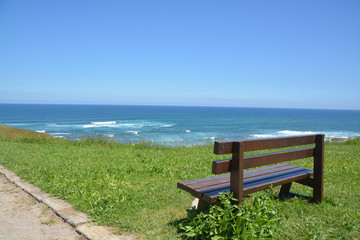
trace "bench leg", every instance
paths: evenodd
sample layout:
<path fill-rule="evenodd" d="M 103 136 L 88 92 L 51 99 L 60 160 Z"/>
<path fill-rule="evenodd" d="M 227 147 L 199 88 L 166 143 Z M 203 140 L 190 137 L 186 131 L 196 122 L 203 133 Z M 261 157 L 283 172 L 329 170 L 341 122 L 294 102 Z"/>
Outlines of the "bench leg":
<path fill-rule="evenodd" d="M 279 194 L 279 198 L 285 198 L 290 196 L 290 190 L 292 183 L 292 182 L 284 184 L 281 187 Z"/>
<path fill-rule="evenodd" d="M 205 203 L 205 201 L 204 201 L 200 199 L 199 199 L 197 207 L 197 211 L 200 212 L 201 212 L 204 207 Z"/>

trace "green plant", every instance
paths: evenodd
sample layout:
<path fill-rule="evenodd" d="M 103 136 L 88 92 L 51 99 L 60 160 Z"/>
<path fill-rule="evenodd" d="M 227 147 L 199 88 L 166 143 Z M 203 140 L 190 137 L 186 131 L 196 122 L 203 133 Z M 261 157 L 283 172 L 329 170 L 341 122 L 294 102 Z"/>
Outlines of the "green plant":
<path fill-rule="evenodd" d="M 47 225 L 51 225 L 55 223 L 55 220 L 54 219 L 51 219 L 47 220 L 43 220 L 39 221 L 41 222 L 41 224 Z"/>
<path fill-rule="evenodd" d="M 355 144 L 360 144 L 360 137 L 352 139 L 346 141 L 345 144 L 352 144 L 357 145 Z"/>
<path fill-rule="evenodd" d="M 267 195 L 257 196 L 247 199 L 242 205 L 234 204 L 232 203 L 237 200 L 229 193 L 225 193 L 220 196 L 220 201 L 205 211 L 197 214 L 195 209 L 188 210 L 188 217 L 183 222 L 179 224 L 179 228 L 183 231 L 183 237 L 186 239 L 242 239 L 268 239 L 273 237 L 276 224 L 280 219 L 277 215 L 277 202 Z"/>

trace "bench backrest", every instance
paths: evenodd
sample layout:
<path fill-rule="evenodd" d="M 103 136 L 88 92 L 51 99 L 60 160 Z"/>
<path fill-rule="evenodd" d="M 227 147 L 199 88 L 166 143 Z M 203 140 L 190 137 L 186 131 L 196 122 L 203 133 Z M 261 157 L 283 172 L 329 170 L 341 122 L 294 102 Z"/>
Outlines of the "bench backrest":
<path fill-rule="evenodd" d="M 290 137 L 258 139 L 233 141 L 215 142 L 214 153 L 218 155 L 227 154 L 233 154 L 231 159 L 218 160 L 213 162 L 212 172 L 215 174 L 230 172 L 230 189 L 239 200 L 242 201 L 243 175 L 243 170 L 245 169 L 278 163 L 293 160 L 301 159 L 310 157 L 314 157 L 314 179 L 316 179 L 320 182 L 323 182 L 324 147 L 324 134 L 319 134 L 315 135 L 311 135 Z M 314 144 L 316 145 L 311 147 L 281 151 L 249 156 L 244 156 L 244 152 L 290 147 L 300 146 Z"/>

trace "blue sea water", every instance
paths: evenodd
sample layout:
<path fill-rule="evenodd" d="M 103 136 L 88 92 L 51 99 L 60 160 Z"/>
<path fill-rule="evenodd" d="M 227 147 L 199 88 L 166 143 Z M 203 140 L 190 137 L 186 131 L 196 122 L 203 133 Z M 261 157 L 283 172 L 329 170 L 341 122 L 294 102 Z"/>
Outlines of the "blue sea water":
<path fill-rule="evenodd" d="M 21 104 L 0 104 L 0 124 L 19 128 L 23 128 L 45 133 L 56 137 L 77 140 L 88 136 L 105 137 L 111 140 L 125 143 L 147 141 L 170 146 L 186 145 L 186 146 L 206 144 L 221 140 L 228 140 L 299 135 L 318 133 L 326 133 L 326 139 L 330 141 L 335 138 L 347 139 L 356 137 L 360 137 L 360 111 L 350 110 L 327 110 L 291 109 L 245 108 L 203 107 L 146 106 L 113 106 L 91 105 L 43 105 Z"/>

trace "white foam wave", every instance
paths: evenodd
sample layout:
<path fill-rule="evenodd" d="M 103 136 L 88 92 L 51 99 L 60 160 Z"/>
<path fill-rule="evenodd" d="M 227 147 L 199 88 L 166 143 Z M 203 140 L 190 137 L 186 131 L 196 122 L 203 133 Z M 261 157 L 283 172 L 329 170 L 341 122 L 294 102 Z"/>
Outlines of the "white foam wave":
<path fill-rule="evenodd" d="M 217 138 L 215 137 L 204 137 L 201 139 L 208 140 L 215 140 Z"/>
<path fill-rule="evenodd" d="M 134 123 L 134 127 L 135 126 L 139 128 L 146 127 L 152 127 L 163 128 L 163 127 L 165 128 L 174 126 L 176 124 L 167 124 L 159 122 L 142 122 L 138 123 Z"/>
<path fill-rule="evenodd" d="M 68 128 L 81 127 L 82 125 L 75 124 L 73 125 L 66 124 L 62 125 L 54 123 L 50 124 L 47 124 L 48 127 L 59 128 Z"/>
<path fill-rule="evenodd" d="M 45 133 L 47 131 L 45 130 L 38 130 L 35 132 L 41 133 Z"/>
<path fill-rule="evenodd" d="M 111 125 L 116 124 L 116 121 L 105 121 L 103 122 L 91 122 L 91 124 L 98 125 Z"/>
<path fill-rule="evenodd" d="M 174 126 L 175 124 L 164 123 L 160 122 L 152 121 L 127 121 L 125 120 L 120 122 L 118 121 L 96 121 L 88 123 L 82 124 L 77 123 L 75 124 L 59 124 L 53 123 L 47 124 L 47 127 L 51 128 L 72 129 L 85 128 L 83 129 L 94 128 L 113 128 L 134 129 L 140 129 L 145 127 L 162 128 L 166 128 Z"/>
<path fill-rule="evenodd" d="M 84 128 L 98 128 L 102 127 L 115 128 L 134 128 L 153 127 L 161 128 L 162 127 L 171 127 L 175 125 L 176 124 L 166 124 L 159 122 L 129 122 L 131 123 L 124 122 L 118 123 L 120 122 L 112 121 L 106 121 L 102 122 L 91 122 L 91 124 L 85 124 L 81 126 Z"/>
<path fill-rule="evenodd" d="M 163 125 L 159 127 L 171 127 L 176 125 L 174 124 L 163 124 Z"/>
<path fill-rule="evenodd" d="M 127 131 L 127 133 L 131 133 L 135 135 L 138 135 L 139 132 L 137 131 Z"/>
<path fill-rule="evenodd" d="M 55 133 L 51 133 L 51 135 L 70 135 L 70 133 L 66 133 L 58 132 L 60 133 L 57 132 Z"/>
<path fill-rule="evenodd" d="M 117 126 L 130 127 L 136 127 L 136 124 L 130 123 L 123 123 L 121 124 L 117 124 Z"/>
<path fill-rule="evenodd" d="M 315 134 L 315 132 L 309 131 L 299 131 L 287 130 L 283 130 L 281 131 L 277 131 L 276 133 L 284 135 L 304 135 Z"/>
<path fill-rule="evenodd" d="M 83 125 L 83 128 L 91 128 L 108 127 L 116 127 L 116 121 L 104 121 L 100 122 L 91 122 L 91 124 L 87 124 Z"/>
<path fill-rule="evenodd" d="M 190 130 L 185 130 L 185 132 L 190 133 L 192 131 Z"/>
<path fill-rule="evenodd" d="M 251 137 L 260 138 L 265 138 L 274 137 L 274 135 L 272 134 L 254 134 L 250 135 Z"/>
<path fill-rule="evenodd" d="M 297 136 L 302 135 L 317 134 L 325 134 L 325 140 L 328 141 L 345 141 L 360 136 L 360 134 L 356 134 L 348 132 L 334 132 L 314 131 L 305 131 L 285 130 L 280 130 L 282 131 L 277 131 L 273 133 L 255 134 L 250 135 L 251 137 L 256 138 L 269 138 L 276 137 Z"/>
<path fill-rule="evenodd" d="M 292 136 L 307 135 L 312 134 L 316 134 L 317 132 L 308 131 L 304 131 L 286 130 L 281 130 L 273 133 L 255 134 L 250 135 L 251 137 L 258 138 L 266 138 L 281 137 Z"/>

